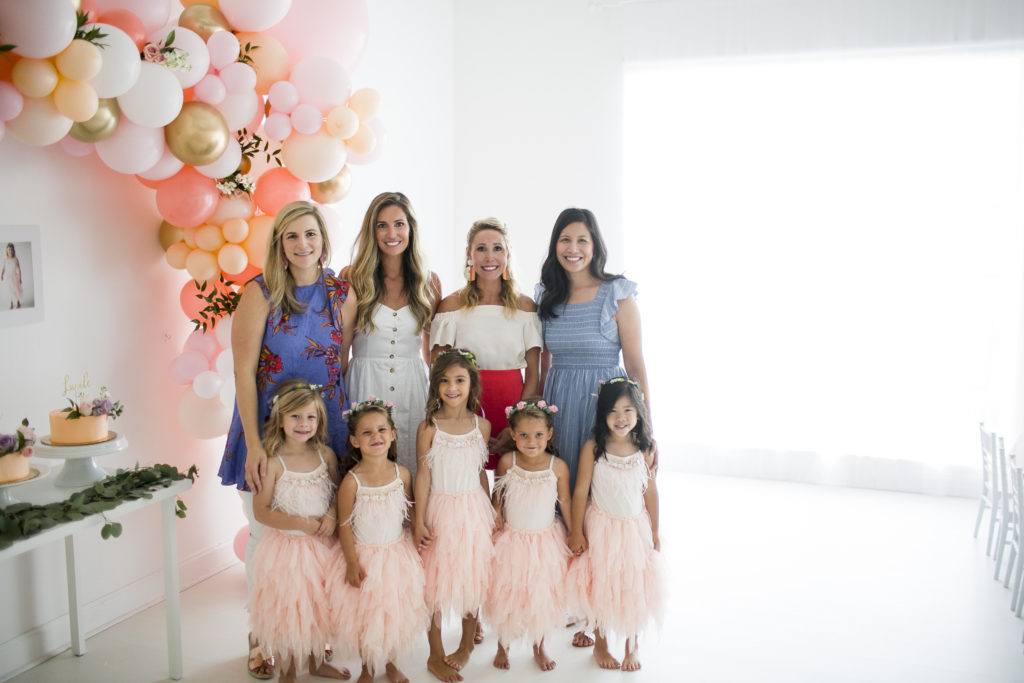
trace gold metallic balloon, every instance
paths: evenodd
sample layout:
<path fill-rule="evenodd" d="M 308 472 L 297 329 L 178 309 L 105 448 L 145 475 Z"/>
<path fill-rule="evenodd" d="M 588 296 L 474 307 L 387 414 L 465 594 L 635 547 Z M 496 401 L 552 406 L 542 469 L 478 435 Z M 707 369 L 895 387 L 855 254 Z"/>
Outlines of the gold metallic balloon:
<path fill-rule="evenodd" d="M 166 142 L 173 155 L 185 163 L 195 166 L 210 164 L 220 158 L 228 145 L 230 134 L 226 123 L 220 112 L 212 106 L 202 102 L 192 101 L 184 103 L 177 117 L 164 128 Z"/>
<path fill-rule="evenodd" d="M 193 4 L 184 9 L 178 20 L 178 25 L 191 30 L 199 35 L 205 43 L 213 33 L 222 30 L 230 30 L 229 23 L 219 9 L 207 4 Z"/>
<path fill-rule="evenodd" d="M 312 199 L 317 202 L 322 204 L 333 203 L 341 200 L 349 193 L 352 183 L 352 179 L 351 172 L 346 164 L 336 176 L 328 180 L 322 182 L 309 184 Z"/>
<path fill-rule="evenodd" d="M 246 156 L 243 156 L 239 164 L 238 171 L 243 174 L 247 174 L 251 169 L 252 164 L 250 158 Z"/>
<path fill-rule="evenodd" d="M 171 224 L 166 221 L 162 221 L 158 234 L 159 241 L 162 247 L 165 251 L 173 244 L 183 241 L 183 229 Z"/>
<path fill-rule="evenodd" d="M 74 123 L 69 131 L 70 137 L 83 142 L 97 142 L 109 137 L 114 133 L 117 128 L 120 117 L 120 111 L 116 98 L 101 98 L 98 102 L 97 112 L 89 119 L 85 121 Z"/>

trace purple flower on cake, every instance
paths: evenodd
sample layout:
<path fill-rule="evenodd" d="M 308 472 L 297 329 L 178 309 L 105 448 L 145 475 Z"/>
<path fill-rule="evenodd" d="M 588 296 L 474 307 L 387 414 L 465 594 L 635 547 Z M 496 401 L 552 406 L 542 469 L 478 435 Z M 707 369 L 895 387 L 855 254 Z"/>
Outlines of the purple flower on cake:
<path fill-rule="evenodd" d="M 16 437 L 14 435 L 4 434 L 0 434 L 0 453 L 5 453 L 12 452 L 17 441 Z"/>
<path fill-rule="evenodd" d="M 69 419 L 75 419 L 92 416 L 109 415 L 112 420 L 120 416 L 123 410 L 123 405 L 118 401 L 110 401 L 107 387 L 101 387 L 98 398 L 89 397 L 83 394 L 79 394 L 77 402 L 69 398 L 70 407 L 63 409 Z"/>
<path fill-rule="evenodd" d="M 27 457 L 32 455 L 34 451 L 35 433 L 30 426 L 26 417 L 22 421 L 15 434 L 0 434 L 0 457 L 12 453 L 20 453 Z"/>

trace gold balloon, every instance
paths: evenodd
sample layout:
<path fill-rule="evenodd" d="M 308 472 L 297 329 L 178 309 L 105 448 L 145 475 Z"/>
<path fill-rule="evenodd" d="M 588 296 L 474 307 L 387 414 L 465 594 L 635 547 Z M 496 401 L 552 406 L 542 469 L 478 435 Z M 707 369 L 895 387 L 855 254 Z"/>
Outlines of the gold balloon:
<path fill-rule="evenodd" d="M 246 156 L 243 156 L 239 164 L 238 171 L 243 174 L 247 174 L 251 169 L 252 164 L 250 158 Z"/>
<path fill-rule="evenodd" d="M 194 166 L 207 165 L 219 159 L 227 147 L 231 135 L 223 117 L 217 109 L 203 102 L 192 101 L 184 103 L 177 117 L 164 128 L 166 142 L 173 155 L 183 162 Z"/>
<path fill-rule="evenodd" d="M 85 121 L 74 123 L 69 131 L 70 137 L 83 142 L 98 142 L 111 136 L 118 127 L 120 116 L 120 111 L 116 98 L 101 98 L 98 102 L 98 109 L 92 117 Z"/>
<path fill-rule="evenodd" d="M 183 229 L 171 224 L 166 221 L 162 221 L 158 234 L 159 241 L 162 247 L 165 251 L 173 244 L 183 242 Z"/>
<path fill-rule="evenodd" d="M 309 183 L 311 194 L 311 198 L 315 201 L 322 204 L 333 203 L 341 200 L 349 193 L 352 183 L 352 179 L 351 172 L 346 164 L 336 176 L 328 180 L 317 183 Z"/>
<path fill-rule="evenodd" d="M 213 33 L 223 30 L 230 30 L 229 23 L 219 9 L 208 4 L 192 4 L 184 9 L 179 17 L 178 25 L 191 30 L 199 35 L 205 43 Z"/>

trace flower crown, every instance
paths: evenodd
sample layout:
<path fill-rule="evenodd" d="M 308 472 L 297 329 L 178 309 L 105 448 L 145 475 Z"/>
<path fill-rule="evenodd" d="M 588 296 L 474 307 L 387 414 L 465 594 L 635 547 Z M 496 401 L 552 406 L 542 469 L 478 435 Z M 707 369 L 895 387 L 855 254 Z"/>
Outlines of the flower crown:
<path fill-rule="evenodd" d="M 530 408 L 538 409 L 548 415 L 553 415 L 558 412 L 558 406 L 549 404 L 543 400 L 536 401 L 536 402 L 521 400 L 514 405 L 506 407 L 505 412 L 506 418 L 511 418 L 514 414 Z"/>
<path fill-rule="evenodd" d="M 599 382 L 598 389 L 598 393 L 591 394 L 596 397 L 601 390 L 605 385 L 609 385 L 621 383 L 628 383 L 635 387 L 639 390 L 641 398 L 645 397 L 639 384 L 636 380 L 623 376 L 619 376 L 608 380 Z"/>
<path fill-rule="evenodd" d="M 347 410 L 342 412 L 342 418 L 348 420 L 354 415 L 366 409 L 374 407 L 384 409 L 391 417 L 393 405 L 392 402 L 370 396 L 370 398 L 365 401 L 354 404 Z"/>
<path fill-rule="evenodd" d="M 466 350 L 454 348 L 452 349 L 447 349 L 440 352 L 436 358 L 432 361 L 432 365 L 437 363 L 441 358 L 449 355 L 456 354 L 468 360 L 471 365 L 476 369 L 478 365 L 474 354 Z"/>
<path fill-rule="evenodd" d="M 286 395 L 292 391 L 301 390 L 320 391 L 324 385 L 308 383 L 298 383 L 288 387 L 288 388 L 283 391 L 273 396 L 271 400 L 271 405 L 274 406 L 282 396 Z"/>

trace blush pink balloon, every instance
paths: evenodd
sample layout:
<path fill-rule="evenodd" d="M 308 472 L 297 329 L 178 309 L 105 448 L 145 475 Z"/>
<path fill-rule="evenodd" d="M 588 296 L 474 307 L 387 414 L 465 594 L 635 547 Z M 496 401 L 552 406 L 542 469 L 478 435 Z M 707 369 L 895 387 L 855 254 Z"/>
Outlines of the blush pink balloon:
<path fill-rule="evenodd" d="M 69 135 L 60 140 L 59 144 L 65 152 L 72 156 L 81 157 L 87 156 L 94 151 L 95 146 L 94 143 L 79 141 Z"/>
<path fill-rule="evenodd" d="M 215 181 L 202 175 L 191 166 L 186 166 L 174 176 L 161 182 L 157 189 L 156 196 L 157 208 L 163 219 L 175 226 L 183 228 L 195 227 L 205 222 L 216 210 L 220 194 L 215 185 Z"/>
<path fill-rule="evenodd" d="M 3 29 L 3 43 L 13 44 L 15 52 L 25 57 L 36 58 L 43 58 L 55 55 L 67 47 L 74 37 L 77 24 L 74 6 L 66 0 L 49 0 L 15 1 L 0 2 L 0 25 Z"/>
<path fill-rule="evenodd" d="M 123 116 L 112 135 L 96 143 L 97 154 L 106 165 L 117 172 L 127 174 L 138 174 L 151 168 L 160 161 L 165 148 L 164 136 L 161 128 L 146 127 L 137 125 Z"/>
<path fill-rule="evenodd" d="M 273 112 L 268 115 L 264 124 L 264 131 L 267 138 L 273 141 L 281 141 L 287 138 L 291 134 L 292 128 L 290 117 L 286 114 L 278 112 Z"/>
<path fill-rule="evenodd" d="M 124 31 L 135 44 L 137 48 L 141 51 L 146 41 L 146 28 L 142 21 L 133 13 L 125 9 L 113 8 L 102 13 L 94 20 L 114 26 Z"/>
<path fill-rule="evenodd" d="M 290 63 L 293 67 L 307 57 L 313 55 L 321 55 L 334 58 L 349 72 L 353 71 L 365 51 L 369 29 L 369 18 L 366 0 L 294 0 L 290 9 L 283 19 L 265 32 L 278 40 L 286 50 Z"/>
<path fill-rule="evenodd" d="M 8 121 L 18 116 L 22 109 L 24 102 L 24 97 L 10 82 L 4 81 L 0 81 L 0 121 Z"/>
<path fill-rule="evenodd" d="M 174 359 L 169 366 L 168 374 L 172 382 L 183 385 L 190 384 L 199 373 L 209 370 L 209 361 L 203 354 L 197 351 L 192 351 L 186 350 Z"/>
<path fill-rule="evenodd" d="M 147 32 L 151 32 L 167 24 L 171 16 L 171 0 L 96 0 L 95 4 L 100 13 L 117 8 L 124 9 L 133 13 L 143 23 Z"/>
<path fill-rule="evenodd" d="M 234 29 L 242 31 L 264 31 L 278 23 L 287 14 L 293 0 L 221 0 L 219 4 L 220 10 Z"/>
<path fill-rule="evenodd" d="M 197 395 L 190 386 L 185 391 L 179 400 L 177 414 L 179 423 L 183 430 L 195 438 L 206 439 L 213 439 L 226 434 L 231 421 L 231 409 L 224 406 L 218 397 L 205 399 Z"/>
<path fill-rule="evenodd" d="M 347 72 L 336 60 L 314 54 L 295 65 L 288 80 L 295 85 L 302 102 L 314 105 L 322 112 L 326 113 L 335 107 L 346 103 L 351 93 L 351 80 Z"/>
<path fill-rule="evenodd" d="M 284 167 L 275 167 L 264 172 L 256 181 L 253 196 L 258 207 L 267 215 L 273 216 L 284 206 L 293 201 L 310 199 L 311 195 L 308 183 L 297 178 Z"/>
<path fill-rule="evenodd" d="M 223 101 L 228 91 L 218 75 L 208 74 L 196 84 L 194 91 L 195 99 L 211 105 L 216 105 Z M 218 34 L 226 32 L 219 31 Z"/>
<path fill-rule="evenodd" d="M 251 66 L 240 62 L 234 62 L 227 65 L 220 70 L 218 75 L 229 92 L 247 92 L 255 89 L 257 81 L 257 77 L 256 73 Z"/>
<path fill-rule="evenodd" d="M 163 152 L 159 161 L 149 169 L 137 174 L 141 178 L 147 181 L 161 181 L 171 177 L 180 171 L 185 164 L 175 156 L 165 144 Z"/>
<path fill-rule="evenodd" d="M 270 86 L 268 97 L 272 108 L 284 114 L 289 114 L 298 105 L 299 99 L 299 93 L 296 87 L 288 81 L 279 81 Z"/>
<path fill-rule="evenodd" d="M 239 561 L 244 562 L 246 554 L 246 549 L 249 538 L 249 525 L 245 525 L 239 529 L 234 538 L 233 545 L 233 549 L 236 556 Z"/>
<path fill-rule="evenodd" d="M 240 45 L 238 38 L 234 34 L 229 31 L 216 31 L 211 35 L 207 41 L 207 46 L 210 58 L 210 63 L 215 69 L 220 69 L 234 62 L 239 57 Z"/>
<path fill-rule="evenodd" d="M 217 342 L 215 334 L 211 331 L 205 331 L 200 329 L 191 332 L 183 347 L 184 351 L 195 351 L 200 353 L 206 359 L 206 366 L 202 370 L 208 370 L 212 367 L 211 362 L 219 352 L 220 348 Z"/>
<path fill-rule="evenodd" d="M 320 128 L 322 124 L 322 115 L 319 109 L 311 104 L 304 103 L 299 105 L 291 112 L 290 117 L 291 127 L 296 131 L 303 134 L 311 135 L 317 132 Z"/>

